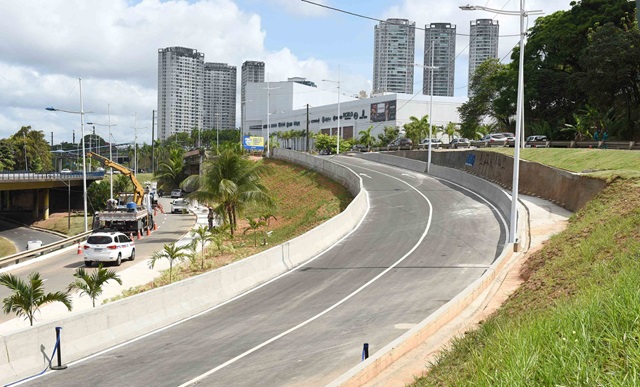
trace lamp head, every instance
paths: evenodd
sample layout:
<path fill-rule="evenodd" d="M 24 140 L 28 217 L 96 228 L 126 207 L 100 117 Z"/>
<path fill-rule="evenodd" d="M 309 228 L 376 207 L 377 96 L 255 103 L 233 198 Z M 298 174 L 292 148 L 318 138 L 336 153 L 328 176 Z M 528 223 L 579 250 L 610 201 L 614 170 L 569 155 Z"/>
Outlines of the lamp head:
<path fill-rule="evenodd" d="M 468 5 L 458 7 L 462 10 L 470 11 L 474 10 L 477 10 L 477 8 L 476 6 Z"/>
<path fill-rule="evenodd" d="M 49 111 L 55 111 L 58 110 L 53 107 L 46 107 L 45 109 Z"/>

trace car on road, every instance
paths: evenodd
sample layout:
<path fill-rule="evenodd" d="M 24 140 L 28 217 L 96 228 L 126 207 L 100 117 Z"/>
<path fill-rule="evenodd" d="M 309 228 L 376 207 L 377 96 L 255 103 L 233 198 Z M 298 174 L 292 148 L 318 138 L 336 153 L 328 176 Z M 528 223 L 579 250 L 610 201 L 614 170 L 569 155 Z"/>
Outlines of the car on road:
<path fill-rule="evenodd" d="M 127 259 L 131 261 L 135 260 L 135 245 L 133 240 L 123 233 L 119 232 L 96 232 L 91 235 L 85 243 L 83 251 L 85 266 L 90 267 L 93 263 L 104 262 L 114 262 L 116 266 L 120 266 L 122 260 Z"/>
<path fill-rule="evenodd" d="M 492 133 L 484 136 L 480 141 L 485 142 L 489 144 L 498 144 L 502 145 L 506 144 L 507 139 L 503 134 L 499 133 Z"/>
<path fill-rule="evenodd" d="M 184 193 L 183 193 L 182 189 L 175 189 L 171 191 L 171 198 L 182 198 Z"/>
<path fill-rule="evenodd" d="M 546 143 L 543 145 L 534 144 L 530 144 L 530 142 L 544 142 L 548 141 L 548 140 L 547 136 L 543 135 L 533 135 L 526 138 L 525 147 L 546 147 Z"/>
<path fill-rule="evenodd" d="M 171 202 L 171 213 L 186 213 L 188 210 L 189 202 L 185 199 L 176 199 L 172 201 Z"/>
<path fill-rule="evenodd" d="M 454 138 L 450 143 L 450 147 L 454 149 L 456 149 L 462 147 L 466 148 L 470 147 L 470 143 L 469 139 L 465 138 Z"/>
<path fill-rule="evenodd" d="M 65 174 L 69 173 L 73 173 L 72 172 L 70 169 L 66 168 L 63 169 L 59 172 Z"/>
<path fill-rule="evenodd" d="M 421 140 L 419 144 L 419 145 L 424 146 L 428 146 L 429 144 L 430 141 L 432 146 L 437 146 L 435 147 L 442 145 L 442 143 L 441 139 L 435 138 L 431 138 L 431 141 L 430 140 L 429 142 L 429 138 L 424 138 L 426 139 Z"/>
<path fill-rule="evenodd" d="M 412 146 L 412 142 L 411 139 L 402 137 L 404 138 L 399 138 L 393 141 L 388 145 L 390 146 L 399 147 L 408 146 Z"/>

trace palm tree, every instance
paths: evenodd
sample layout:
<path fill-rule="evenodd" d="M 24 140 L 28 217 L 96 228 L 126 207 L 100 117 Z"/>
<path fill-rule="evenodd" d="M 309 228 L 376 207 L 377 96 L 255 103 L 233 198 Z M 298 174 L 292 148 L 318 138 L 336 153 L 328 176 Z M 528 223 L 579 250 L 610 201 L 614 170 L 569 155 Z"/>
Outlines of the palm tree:
<path fill-rule="evenodd" d="M 185 166 L 183 158 L 183 150 L 175 148 L 170 150 L 169 157 L 166 161 L 160 162 L 154 176 L 158 179 L 159 185 L 165 188 L 165 190 L 171 190 L 179 187 L 181 182 L 187 177 L 185 170 Z"/>
<path fill-rule="evenodd" d="M 248 223 L 249 221 L 249 226 L 245 228 L 243 234 L 245 234 L 249 231 L 252 231 L 254 236 L 254 247 L 257 246 L 257 237 L 258 231 L 261 227 L 266 226 L 266 222 L 262 220 L 259 219 L 255 220 L 251 218 L 247 217 Z"/>
<path fill-rule="evenodd" d="M 193 231 L 192 229 L 193 237 L 193 241 L 194 245 L 199 243 L 201 248 L 201 269 L 204 270 L 205 250 L 205 246 L 207 242 L 212 240 L 213 237 L 207 226 L 201 226 Z"/>
<path fill-rule="evenodd" d="M 360 137 L 359 136 L 358 142 L 363 145 L 367 147 L 367 150 L 370 150 L 371 146 L 373 146 L 376 142 L 375 138 L 371 135 L 371 131 L 373 128 L 372 124 L 366 130 L 362 130 L 358 133 Z"/>
<path fill-rule="evenodd" d="M 3 310 L 6 315 L 13 312 L 19 317 L 24 316 L 28 320 L 33 327 L 34 315 L 43 305 L 54 302 L 62 302 L 71 312 L 72 306 L 70 296 L 66 293 L 60 292 L 48 293 L 44 294 L 43 282 L 39 273 L 34 272 L 29 274 L 27 282 L 11 274 L 4 274 L 0 275 L 0 284 L 9 288 L 13 293 L 12 295 L 3 299 Z"/>
<path fill-rule="evenodd" d="M 104 284 L 112 279 L 122 285 L 122 281 L 117 273 L 113 270 L 107 270 L 101 263 L 93 273 L 89 275 L 84 268 L 78 268 L 74 274 L 76 280 L 68 286 L 68 292 L 75 290 L 80 290 L 80 295 L 86 294 L 92 299 L 92 303 L 94 308 L 96 299 L 102 294 Z"/>
<path fill-rule="evenodd" d="M 449 122 L 443 131 L 444 134 L 448 136 L 450 143 L 453 138 L 458 132 L 457 126 L 455 123 L 451 122 Z"/>
<path fill-rule="evenodd" d="M 249 203 L 264 203 L 271 206 L 273 200 L 266 192 L 266 188 L 260 183 L 260 174 L 265 170 L 262 162 L 254 162 L 231 150 L 224 150 L 216 159 L 205 164 L 202 176 L 192 175 L 184 181 L 183 185 L 198 186 L 197 190 L 188 196 L 203 202 L 216 203 L 213 207 L 215 212 L 222 218 L 224 224 L 229 224 L 232 238 L 237 226 L 237 217 Z"/>
<path fill-rule="evenodd" d="M 152 256 L 149 261 L 149 268 L 153 269 L 157 261 L 162 259 L 166 259 L 169 261 L 170 267 L 169 269 L 170 283 L 172 282 L 172 270 L 174 261 L 181 261 L 188 257 L 188 254 L 183 251 L 183 247 L 178 246 L 174 243 L 164 245 L 163 250 L 155 252 Z"/>
<path fill-rule="evenodd" d="M 426 138 L 429 132 L 429 117 L 430 116 L 426 115 L 419 119 L 414 116 L 409 117 L 411 122 L 404 125 L 406 137 L 411 139 L 414 144 L 418 144 L 423 138 Z"/>
<path fill-rule="evenodd" d="M 224 224 L 213 228 L 212 233 L 212 239 L 211 239 L 218 249 L 219 252 L 222 252 L 222 247 L 223 249 L 224 242 L 227 238 L 227 233 L 230 228 L 229 224 Z"/>

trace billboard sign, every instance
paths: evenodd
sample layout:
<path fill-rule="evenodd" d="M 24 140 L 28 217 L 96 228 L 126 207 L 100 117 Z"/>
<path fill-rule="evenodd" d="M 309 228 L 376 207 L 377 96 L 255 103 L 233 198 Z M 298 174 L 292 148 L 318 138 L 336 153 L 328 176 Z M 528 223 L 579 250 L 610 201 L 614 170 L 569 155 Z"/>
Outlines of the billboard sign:
<path fill-rule="evenodd" d="M 371 104 L 371 111 L 370 118 L 371 122 L 377 122 L 394 121 L 396 118 L 396 100 L 389 101 L 376 103 Z"/>
<path fill-rule="evenodd" d="M 244 136 L 244 142 L 243 140 L 244 149 L 251 151 L 264 151 L 264 138 L 262 137 L 250 136 Z"/>

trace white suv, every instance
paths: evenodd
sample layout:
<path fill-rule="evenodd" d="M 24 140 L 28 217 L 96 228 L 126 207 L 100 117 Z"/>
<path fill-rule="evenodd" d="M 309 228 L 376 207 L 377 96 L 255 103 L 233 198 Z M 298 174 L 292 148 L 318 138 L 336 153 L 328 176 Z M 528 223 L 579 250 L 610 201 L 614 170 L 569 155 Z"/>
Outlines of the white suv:
<path fill-rule="evenodd" d="M 95 262 L 114 262 L 116 266 L 120 266 L 123 259 L 126 258 L 132 262 L 135 258 L 135 248 L 134 241 L 124 234 L 120 232 L 96 232 L 88 238 L 84 246 L 84 258 L 85 264 L 88 268 Z"/>

